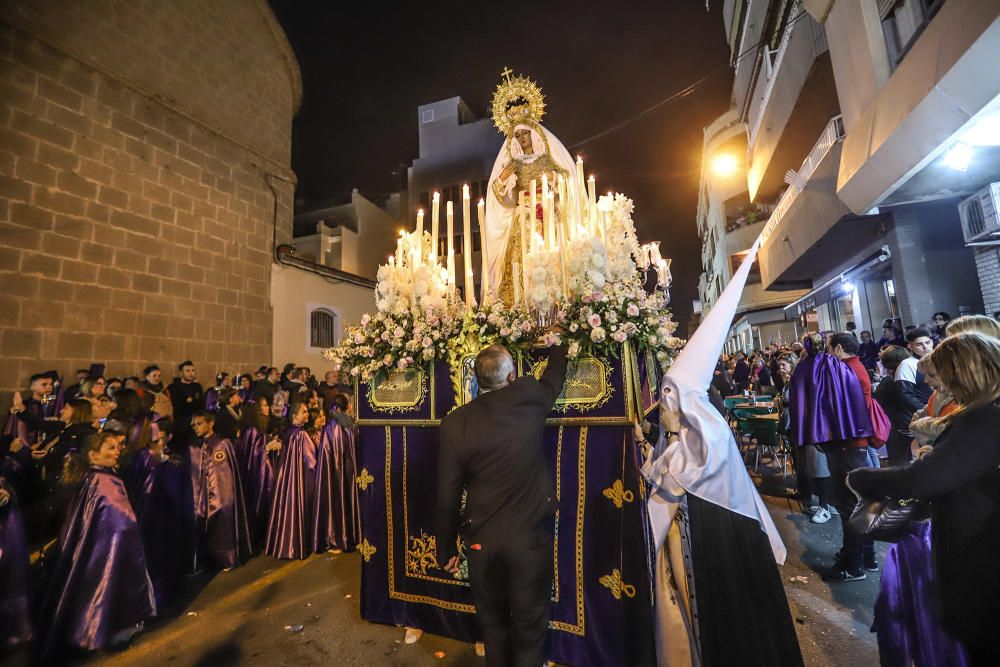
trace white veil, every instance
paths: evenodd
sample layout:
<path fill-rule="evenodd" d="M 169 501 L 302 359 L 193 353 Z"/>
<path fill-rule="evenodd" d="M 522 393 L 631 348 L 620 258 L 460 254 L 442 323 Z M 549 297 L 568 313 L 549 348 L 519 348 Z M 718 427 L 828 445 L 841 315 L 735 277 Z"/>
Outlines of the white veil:
<path fill-rule="evenodd" d="M 490 292 L 496 295 L 503 272 L 503 261 L 505 257 L 515 210 L 504 206 L 497 197 L 493 189 L 493 184 L 510 158 L 530 164 L 547 150 L 556 164 L 567 172 L 567 197 L 570 206 L 578 206 L 579 199 L 574 160 L 559 139 L 540 124 L 521 122 L 516 124 L 502 146 L 493 166 L 487 186 L 485 230 L 486 234 L 487 264 L 490 276 Z M 530 130 L 535 155 L 525 157 L 519 143 L 514 136 L 514 132 L 521 127 Z M 516 175 L 512 174 L 508 179 L 507 185 L 514 193 L 516 198 Z"/>

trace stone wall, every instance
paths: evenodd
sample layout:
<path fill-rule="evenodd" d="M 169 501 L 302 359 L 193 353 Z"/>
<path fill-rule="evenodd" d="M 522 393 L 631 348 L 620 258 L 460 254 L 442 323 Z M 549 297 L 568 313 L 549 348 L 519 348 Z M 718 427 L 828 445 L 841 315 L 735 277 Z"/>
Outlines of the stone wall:
<path fill-rule="evenodd" d="M 272 243 L 290 239 L 294 177 L 289 167 L 291 121 L 299 99 L 298 69 L 267 5 L 241 0 L 199 2 L 174 0 L 160 2 L 8 2 L 0 11 L 0 313 L 0 390 L 23 388 L 30 373 L 53 368 L 66 373 L 95 361 L 107 363 L 109 375 L 133 374 L 149 362 L 168 367 L 190 357 L 200 366 L 203 380 L 217 370 L 248 370 L 271 360 L 272 311 L 269 302 Z"/>

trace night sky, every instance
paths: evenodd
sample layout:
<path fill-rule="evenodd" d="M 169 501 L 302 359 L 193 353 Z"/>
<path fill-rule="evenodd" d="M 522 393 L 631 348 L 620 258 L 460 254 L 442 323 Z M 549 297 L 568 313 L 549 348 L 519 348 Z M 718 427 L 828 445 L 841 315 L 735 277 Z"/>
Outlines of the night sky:
<path fill-rule="evenodd" d="M 347 201 L 352 187 L 374 197 L 400 189 L 399 167 L 418 157 L 417 105 L 460 95 L 480 117 L 486 117 L 490 97 L 504 66 L 538 81 L 547 99 L 544 123 L 597 177 L 599 192 L 620 191 L 633 197 L 639 241 L 661 240 L 661 254 L 673 258 L 672 306 L 679 322 L 686 323 L 696 294 L 701 252 L 695 222 L 703 127 L 726 110 L 732 83 L 719 0 L 711 1 L 707 12 L 704 0 L 610 3 L 597 12 L 600 3 L 524 2 L 521 8 L 498 2 L 381 2 L 322 3 L 271 0 L 296 54 L 302 71 L 304 94 L 302 107 L 294 122 L 292 166 L 299 179 L 297 198 Z M 630 118 L 702 78 L 715 74 L 696 91 L 596 140 L 573 146 Z"/>

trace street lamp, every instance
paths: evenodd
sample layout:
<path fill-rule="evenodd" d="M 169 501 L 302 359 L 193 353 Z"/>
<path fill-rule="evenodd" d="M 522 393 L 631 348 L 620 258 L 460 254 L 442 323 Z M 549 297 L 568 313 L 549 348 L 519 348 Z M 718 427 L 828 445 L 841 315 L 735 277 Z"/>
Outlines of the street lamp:
<path fill-rule="evenodd" d="M 738 163 L 735 157 L 730 154 L 720 154 L 713 158 L 711 166 L 713 173 L 717 176 L 725 178 L 731 176 L 736 173 L 738 167 Z"/>

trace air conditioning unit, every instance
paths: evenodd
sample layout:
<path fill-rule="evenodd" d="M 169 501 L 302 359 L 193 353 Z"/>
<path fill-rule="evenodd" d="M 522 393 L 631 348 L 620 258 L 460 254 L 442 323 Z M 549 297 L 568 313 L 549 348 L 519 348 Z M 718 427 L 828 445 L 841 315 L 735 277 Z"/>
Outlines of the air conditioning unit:
<path fill-rule="evenodd" d="M 967 244 L 988 242 L 1000 235 L 1000 182 L 995 182 L 985 187 L 959 203 L 959 210 L 964 239 Z"/>

